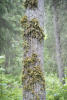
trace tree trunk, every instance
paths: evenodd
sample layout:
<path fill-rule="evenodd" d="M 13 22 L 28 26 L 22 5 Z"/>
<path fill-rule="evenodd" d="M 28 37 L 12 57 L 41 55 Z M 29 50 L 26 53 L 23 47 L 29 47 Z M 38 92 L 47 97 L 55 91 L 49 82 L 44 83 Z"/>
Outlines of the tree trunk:
<path fill-rule="evenodd" d="M 26 0 L 25 5 L 27 9 L 26 10 L 26 16 L 21 20 L 22 26 L 23 26 L 25 30 L 24 31 L 23 37 L 24 43 L 23 42 L 24 50 L 24 55 L 23 64 L 24 62 L 23 71 L 22 81 L 23 83 L 23 100 L 45 100 L 45 86 L 44 71 L 44 56 L 43 58 L 44 52 L 44 36 L 43 32 L 44 26 L 44 0 L 29 0 L 31 1 Z"/>
<path fill-rule="evenodd" d="M 7 73 L 7 71 L 9 64 L 9 58 L 8 54 L 5 54 L 5 73 Z"/>
<path fill-rule="evenodd" d="M 53 19 L 54 25 L 54 32 L 56 43 L 56 56 L 58 68 L 58 72 L 60 81 L 61 82 L 64 84 L 65 83 L 64 78 L 64 69 L 61 55 L 61 48 L 60 37 L 60 33 L 58 19 L 58 14 L 57 9 L 58 11 L 57 6 L 55 2 L 53 5 L 53 17 L 54 21 Z"/>
<path fill-rule="evenodd" d="M 7 48 L 5 48 L 5 73 L 7 74 L 8 73 L 9 61 L 9 46 L 7 50 Z"/>

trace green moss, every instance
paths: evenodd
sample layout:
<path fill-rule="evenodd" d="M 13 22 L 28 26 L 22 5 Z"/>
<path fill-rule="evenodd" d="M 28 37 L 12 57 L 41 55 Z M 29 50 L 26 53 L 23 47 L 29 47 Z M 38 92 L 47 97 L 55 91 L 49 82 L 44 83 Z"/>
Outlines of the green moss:
<path fill-rule="evenodd" d="M 25 8 L 29 8 L 32 9 L 37 8 L 38 4 L 38 0 L 25 0 L 24 4 Z"/>
<path fill-rule="evenodd" d="M 26 16 L 21 20 L 22 27 L 25 29 L 23 36 L 26 37 L 30 37 L 38 39 L 40 42 L 43 38 L 44 40 L 44 34 L 42 29 L 39 25 L 38 20 L 34 18 L 30 21 L 28 20 Z"/>

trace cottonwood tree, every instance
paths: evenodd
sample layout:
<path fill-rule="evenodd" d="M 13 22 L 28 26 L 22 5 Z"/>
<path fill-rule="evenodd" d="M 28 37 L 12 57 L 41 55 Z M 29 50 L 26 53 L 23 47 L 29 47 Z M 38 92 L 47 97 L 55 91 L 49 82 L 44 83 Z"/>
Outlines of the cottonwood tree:
<path fill-rule="evenodd" d="M 44 0 L 26 0 L 24 3 L 25 8 L 26 6 L 26 11 L 25 15 L 21 20 L 22 27 L 24 28 L 23 39 L 24 40 L 23 45 L 24 52 L 23 63 L 23 73 L 22 77 L 23 87 L 23 100 L 45 100 L 45 86 L 44 71 L 44 59 L 43 55 L 44 51 L 44 32 L 43 34 L 44 28 Z"/>
<path fill-rule="evenodd" d="M 52 6 L 53 11 L 53 15 L 54 29 L 54 34 L 56 42 L 56 55 L 58 68 L 58 72 L 60 81 L 61 82 L 64 84 L 65 83 L 64 78 L 64 70 L 62 58 L 61 48 L 60 37 L 60 27 L 59 22 L 58 11 L 57 7 L 59 3 L 61 0 L 53 0 L 53 8 Z"/>

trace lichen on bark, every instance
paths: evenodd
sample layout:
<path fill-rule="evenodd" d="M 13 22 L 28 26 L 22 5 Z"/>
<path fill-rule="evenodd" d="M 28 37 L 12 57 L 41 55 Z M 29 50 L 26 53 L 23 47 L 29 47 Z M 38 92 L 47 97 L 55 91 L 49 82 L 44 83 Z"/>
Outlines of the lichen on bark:
<path fill-rule="evenodd" d="M 31 9 L 34 8 L 32 9 L 37 8 L 38 2 L 38 0 L 25 0 L 24 4 L 25 8 L 29 8 Z"/>
<path fill-rule="evenodd" d="M 23 82 L 26 80 L 27 80 L 27 84 L 25 86 L 24 84 L 24 89 L 28 91 L 30 90 L 31 92 L 34 91 L 33 86 L 36 82 L 37 83 L 43 86 L 41 89 L 42 90 L 46 89 L 44 88 L 45 86 L 45 81 L 44 77 L 42 73 L 42 69 L 41 71 L 40 66 L 34 66 L 32 70 L 32 68 L 28 68 L 25 70 L 27 70 L 26 74 L 24 73 L 22 78 Z"/>
<path fill-rule="evenodd" d="M 33 53 L 31 57 L 26 57 L 23 62 L 24 63 L 24 68 L 23 68 L 23 76 L 22 76 L 22 81 L 24 85 L 23 88 L 25 91 L 30 91 L 33 94 L 35 95 L 36 94 L 34 90 L 34 84 L 37 84 L 38 83 L 39 85 L 41 85 L 41 88 L 40 89 L 44 91 L 45 90 L 45 79 L 41 67 L 39 64 L 40 63 L 40 60 L 38 58 L 37 54 L 36 53 Z M 36 65 L 37 62 L 38 64 Z M 31 66 L 31 65 L 33 65 Z M 38 62 L 39 62 L 39 63 Z M 33 67 L 32 67 L 33 66 Z M 25 83 L 26 82 L 26 83 Z"/>
<path fill-rule="evenodd" d="M 35 18 L 33 18 L 30 22 L 27 18 L 27 16 L 24 16 L 21 20 L 22 27 L 25 29 L 24 32 L 23 36 L 25 37 L 29 37 L 27 36 L 38 39 L 40 42 L 44 37 L 45 36 L 42 29 L 39 24 L 37 19 Z"/>
<path fill-rule="evenodd" d="M 23 100 L 45 100 L 45 80 L 43 70 L 43 47 L 44 33 L 42 27 L 43 29 L 43 20 L 41 20 L 43 17 L 42 8 L 43 10 L 43 0 L 39 1 L 41 0 L 25 0 L 25 3 L 24 4 L 27 10 L 26 15 L 27 16 L 24 16 L 21 20 L 21 24 L 23 29 L 24 27 L 23 38 L 23 42 L 24 40 L 23 46 L 24 52 L 23 67 L 22 81 L 23 85 Z M 40 6 L 41 8 L 40 4 L 42 4 L 42 7 L 40 11 L 38 7 Z M 38 14 L 38 15 L 36 14 L 37 12 Z M 36 16 L 34 15 L 35 13 L 36 15 Z"/>

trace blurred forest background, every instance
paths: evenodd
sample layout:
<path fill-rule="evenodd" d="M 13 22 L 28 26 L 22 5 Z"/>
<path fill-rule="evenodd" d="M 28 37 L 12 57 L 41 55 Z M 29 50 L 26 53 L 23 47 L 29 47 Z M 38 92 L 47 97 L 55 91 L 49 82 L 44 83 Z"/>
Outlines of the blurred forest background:
<path fill-rule="evenodd" d="M 0 0 L 0 100 L 22 100 L 22 84 L 21 80 L 22 74 L 22 65 L 23 47 L 23 42 L 22 37 L 23 31 L 21 26 L 20 21 L 25 12 L 25 7 L 24 9 L 23 2 L 25 0 Z M 46 88 L 46 100 L 67 100 L 67 33 L 66 35 L 67 29 L 67 0 L 62 0 L 62 2 L 58 4 L 58 19 L 60 30 L 60 35 L 61 51 L 63 61 L 63 65 L 65 77 L 65 82 L 64 86 L 59 80 L 58 73 L 58 68 L 56 58 L 56 46 L 54 32 L 55 31 L 54 28 L 53 15 L 52 4 L 51 0 L 45 0 L 45 21 L 44 32 L 45 36 L 44 41 L 44 68 L 45 72 Z"/>

